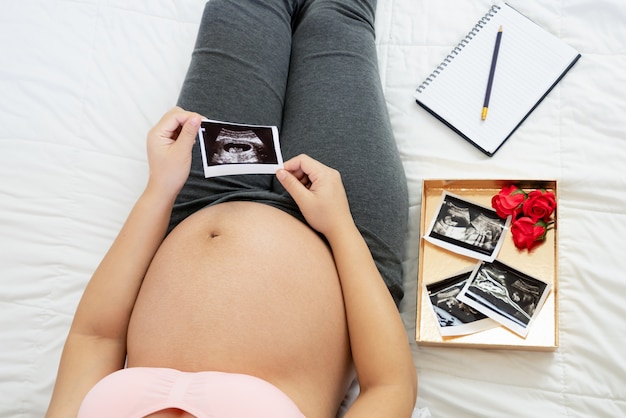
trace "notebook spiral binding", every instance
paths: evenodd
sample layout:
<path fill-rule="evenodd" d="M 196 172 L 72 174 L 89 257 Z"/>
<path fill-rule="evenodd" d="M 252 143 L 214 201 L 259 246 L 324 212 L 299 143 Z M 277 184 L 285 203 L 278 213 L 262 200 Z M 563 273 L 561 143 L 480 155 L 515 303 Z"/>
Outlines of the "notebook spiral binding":
<path fill-rule="evenodd" d="M 445 58 L 420 85 L 417 89 L 417 92 L 420 93 L 446 68 L 455 57 L 459 55 L 462 50 L 495 15 L 497 14 L 501 7 L 497 5 L 493 5 L 489 10 L 474 26 L 465 37 L 465 38 L 461 40 Z"/>

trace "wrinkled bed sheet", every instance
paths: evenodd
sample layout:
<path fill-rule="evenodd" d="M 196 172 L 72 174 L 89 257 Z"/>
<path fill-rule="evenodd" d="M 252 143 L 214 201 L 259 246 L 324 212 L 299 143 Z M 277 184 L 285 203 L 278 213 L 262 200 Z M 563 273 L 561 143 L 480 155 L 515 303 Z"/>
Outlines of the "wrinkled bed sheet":
<path fill-rule="evenodd" d="M 510 4 L 581 52 L 581 60 L 493 158 L 486 157 L 418 106 L 412 92 L 490 6 L 490 0 L 379 0 L 377 30 L 381 79 L 409 185 L 411 213 L 404 264 L 406 296 L 401 306 L 409 337 L 414 340 L 415 328 L 421 182 L 428 178 L 507 178 L 556 179 L 559 183 L 559 348 L 552 352 L 506 351 L 413 346 L 413 354 L 420 381 L 418 408 L 428 408 L 433 417 L 626 417 L 626 361 L 622 353 L 626 340 L 623 297 L 626 293 L 626 257 L 622 256 L 626 230 L 626 4 L 621 0 L 534 2 L 511 0 Z M 0 334 L 0 417 L 42 417 L 50 396 L 63 343 L 83 287 L 116 234 L 144 184 L 148 173 L 143 143 L 147 130 L 175 101 L 187 67 L 204 0 L 0 0 Z"/>

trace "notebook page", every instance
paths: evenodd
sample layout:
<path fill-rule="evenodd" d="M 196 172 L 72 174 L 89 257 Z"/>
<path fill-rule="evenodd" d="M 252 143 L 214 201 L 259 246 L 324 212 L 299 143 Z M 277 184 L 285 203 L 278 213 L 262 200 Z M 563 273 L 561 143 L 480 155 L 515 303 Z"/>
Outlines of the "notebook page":
<path fill-rule="evenodd" d="M 546 92 L 569 66 L 577 55 L 577 51 L 543 29 L 508 5 L 503 6 L 424 90 L 415 94 L 416 99 L 421 102 L 485 150 L 493 152 L 529 112 Z M 503 32 L 491 94 L 487 119 L 480 120 L 496 37 L 501 24 Z"/>

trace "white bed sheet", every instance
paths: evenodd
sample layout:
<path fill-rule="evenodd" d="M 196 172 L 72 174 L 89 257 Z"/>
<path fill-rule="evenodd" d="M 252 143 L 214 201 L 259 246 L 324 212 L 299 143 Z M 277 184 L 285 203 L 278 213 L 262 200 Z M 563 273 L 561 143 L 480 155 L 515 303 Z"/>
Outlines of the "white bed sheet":
<path fill-rule="evenodd" d="M 511 0 L 510 4 L 580 51 L 582 59 L 493 158 L 489 159 L 415 104 L 412 92 L 489 7 L 489 0 L 379 0 L 377 24 L 380 70 L 392 122 L 408 178 L 411 214 L 405 261 L 406 296 L 401 306 L 410 339 L 415 335 L 416 287 L 422 178 L 526 178 L 559 180 L 559 348 L 553 352 L 504 351 L 412 346 L 420 381 L 418 406 L 428 408 L 434 417 L 626 417 L 626 361 L 621 353 L 626 342 L 623 296 L 626 292 L 626 258 L 622 255 L 626 229 L 626 23 L 626 4 L 621 0 L 562 0 L 554 3 Z M 48 403 L 62 346 L 75 308 L 86 281 L 115 236 L 145 182 L 147 170 L 143 140 L 148 129 L 175 101 L 189 61 L 204 0 L 0 0 L 0 341 L 0 417 L 41 417 Z"/>

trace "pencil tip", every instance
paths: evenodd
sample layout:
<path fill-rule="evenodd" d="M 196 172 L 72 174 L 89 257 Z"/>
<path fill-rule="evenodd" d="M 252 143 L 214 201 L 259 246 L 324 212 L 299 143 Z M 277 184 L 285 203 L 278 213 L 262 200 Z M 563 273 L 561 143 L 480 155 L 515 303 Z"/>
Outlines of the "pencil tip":
<path fill-rule="evenodd" d="M 500 25 L 499 30 L 499 32 L 502 32 L 502 25 Z"/>

